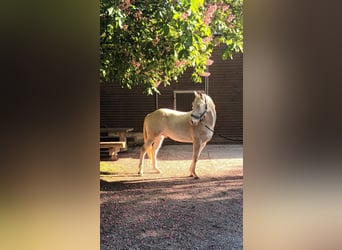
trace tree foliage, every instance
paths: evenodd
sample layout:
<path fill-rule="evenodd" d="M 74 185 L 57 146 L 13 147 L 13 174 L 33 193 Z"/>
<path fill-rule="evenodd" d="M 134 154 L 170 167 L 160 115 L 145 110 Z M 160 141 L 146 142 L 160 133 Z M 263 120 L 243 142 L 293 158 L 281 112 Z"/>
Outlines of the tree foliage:
<path fill-rule="evenodd" d="M 100 5 L 100 82 L 107 82 L 118 81 L 123 86 L 130 88 L 134 86 L 143 84 L 148 95 L 157 92 L 160 84 L 169 85 L 173 81 L 177 81 L 179 76 L 189 67 L 193 68 L 192 80 L 196 82 L 201 82 L 203 77 L 209 74 L 205 69 L 214 47 L 222 43 L 227 45 L 222 55 L 223 59 L 232 58 L 234 52 L 243 52 L 243 15 L 242 0 L 215 0 L 209 1 L 197 0 L 101 0 Z"/>

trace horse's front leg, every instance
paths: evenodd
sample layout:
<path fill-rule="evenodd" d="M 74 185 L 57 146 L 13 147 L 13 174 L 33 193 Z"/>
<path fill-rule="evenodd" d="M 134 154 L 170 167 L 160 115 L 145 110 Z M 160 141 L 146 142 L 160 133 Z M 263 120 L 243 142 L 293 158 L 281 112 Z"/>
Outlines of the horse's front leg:
<path fill-rule="evenodd" d="M 195 142 L 193 144 L 193 155 L 191 164 L 189 169 L 190 173 L 190 177 L 194 177 L 194 179 L 199 179 L 195 171 L 196 165 L 202 151 L 206 144 L 207 143 L 203 143 Z"/>

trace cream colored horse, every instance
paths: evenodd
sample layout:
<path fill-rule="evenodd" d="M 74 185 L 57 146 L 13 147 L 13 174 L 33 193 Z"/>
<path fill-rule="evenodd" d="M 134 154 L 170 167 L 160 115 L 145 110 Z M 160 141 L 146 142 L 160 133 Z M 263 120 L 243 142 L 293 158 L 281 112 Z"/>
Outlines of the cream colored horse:
<path fill-rule="evenodd" d="M 207 142 L 211 140 L 216 120 L 216 114 L 215 105 L 211 98 L 207 95 L 194 91 L 195 98 L 192 104 L 192 110 L 188 112 L 182 112 L 169 109 L 159 109 L 147 115 L 144 121 L 144 144 L 141 148 L 140 153 L 139 171 L 138 174 L 143 175 L 143 171 L 144 159 L 147 151 L 151 149 L 152 155 L 152 168 L 159 173 L 161 172 L 157 164 L 157 155 L 164 139 L 164 138 L 168 137 L 175 141 L 182 142 L 193 143 L 193 152 L 192 161 L 190 167 L 190 177 L 198 178 L 195 172 L 196 164 L 201 153 Z"/>

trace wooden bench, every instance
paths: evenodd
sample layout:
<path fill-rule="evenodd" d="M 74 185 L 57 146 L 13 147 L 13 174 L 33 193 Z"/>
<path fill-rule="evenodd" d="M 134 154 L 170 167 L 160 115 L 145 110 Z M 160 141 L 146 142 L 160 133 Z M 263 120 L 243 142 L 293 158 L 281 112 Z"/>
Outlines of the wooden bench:
<path fill-rule="evenodd" d="M 127 148 L 126 143 L 127 142 L 121 141 L 114 141 L 116 142 L 110 141 L 112 142 L 100 142 L 100 148 L 104 148 L 109 149 L 109 155 L 111 158 L 111 159 L 115 161 L 118 160 L 118 151 L 119 153 L 121 149 Z"/>
<path fill-rule="evenodd" d="M 120 151 L 127 151 L 127 133 L 133 131 L 133 128 L 111 128 L 107 127 L 109 128 L 100 128 L 100 133 L 106 135 L 101 135 L 101 138 L 105 138 L 118 137 L 120 142 L 124 142 L 125 143 L 124 147 L 122 147 Z"/>

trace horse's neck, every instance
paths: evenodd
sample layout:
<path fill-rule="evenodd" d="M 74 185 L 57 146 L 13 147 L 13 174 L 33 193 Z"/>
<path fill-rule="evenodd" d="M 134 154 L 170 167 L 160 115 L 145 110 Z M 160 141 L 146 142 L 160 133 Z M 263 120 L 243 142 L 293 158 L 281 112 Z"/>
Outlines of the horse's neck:
<path fill-rule="evenodd" d="M 205 121 L 208 126 L 214 127 L 216 122 L 216 112 L 215 108 L 212 107 L 212 105 L 209 105 L 210 107 L 208 111 L 206 116 L 205 117 Z"/>
<path fill-rule="evenodd" d="M 210 112 L 209 110 L 205 118 L 206 123 L 210 126 L 214 126 L 216 121 L 216 112 L 214 110 L 210 110 Z"/>

